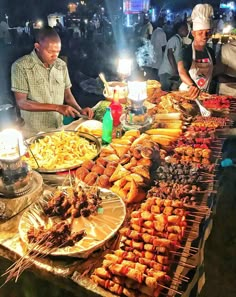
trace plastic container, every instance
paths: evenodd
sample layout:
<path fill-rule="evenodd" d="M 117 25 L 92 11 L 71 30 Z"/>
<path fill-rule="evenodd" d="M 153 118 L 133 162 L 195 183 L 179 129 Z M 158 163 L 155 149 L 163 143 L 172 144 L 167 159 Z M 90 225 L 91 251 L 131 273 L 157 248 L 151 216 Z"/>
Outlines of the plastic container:
<path fill-rule="evenodd" d="M 113 121 L 113 119 L 111 113 L 111 108 L 109 107 L 107 107 L 103 118 L 102 127 L 102 143 L 105 144 L 109 144 L 112 140 Z"/>
<path fill-rule="evenodd" d="M 120 123 L 120 118 L 122 114 L 122 106 L 120 102 L 119 101 L 119 95 L 117 91 L 115 89 L 114 92 L 112 103 L 110 104 L 111 112 L 113 120 L 113 124 L 114 126 L 118 126 Z"/>

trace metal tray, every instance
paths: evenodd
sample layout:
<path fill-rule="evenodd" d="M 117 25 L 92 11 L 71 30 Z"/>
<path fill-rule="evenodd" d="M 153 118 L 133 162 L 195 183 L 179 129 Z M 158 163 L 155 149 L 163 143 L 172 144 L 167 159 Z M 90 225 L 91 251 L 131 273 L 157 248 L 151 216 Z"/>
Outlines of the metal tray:
<path fill-rule="evenodd" d="M 73 165 L 67 166 L 62 166 L 61 168 L 49 169 L 44 168 L 40 166 L 40 160 L 37 160 L 37 158 L 34 154 L 34 156 L 38 162 L 39 166 L 40 167 L 35 166 L 30 166 L 35 170 L 36 170 L 41 173 L 53 173 L 62 172 L 74 169 L 78 167 L 82 164 L 84 160 L 77 160 Z M 97 137 L 87 133 L 71 130 L 62 130 L 66 133 L 73 133 L 88 140 L 92 143 L 95 143 L 97 151 L 95 155 L 90 159 L 92 159 L 96 158 L 99 154 L 101 150 L 101 144 Z M 29 152 L 33 153 L 30 150 L 30 146 L 33 142 L 37 142 L 40 139 L 42 139 L 47 136 L 51 136 L 62 132 L 61 130 L 57 130 L 55 131 L 48 132 L 46 133 L 42 133 L 38 135 L 27 140 L 25 141 L 28 145 Z M 24 157 L 24 160 L 27 162 L 30 158 Z"/>
<path fill-rule="evenodd" d="M 55 256 L 64 256 L 86 258 L 94 251 L 106 243 L 107 240 L 114 236 L 121 226 L 122 225 L 126 215 L 126 208 L 124 202 L 120 197 L 109 190 L 105 189 L 100 189 L 100 196 L 102 199 L 102 205 L 103 212 L 95 215 L 92 215 L 87 218 L 84 217 L 74 218 L 72 228 L 72 232 L 80 231 L 83 228 L 86 232 L 86 236 L 73 246 L 55 249 L 50 255 Z M 46 226 L 50 226 L 57 222 L 62 221 L 58 217 L 47 217 L 43 210 L 43 205 L 47 199 L 44 195 L 41 200 L 30 207 L 22 216 L 18 227 L 20 236 L 23 242 L 31 249 L 32 245 L 28 243 L 27 232 L 32 225 L 37 228 L 41 225 Z M 37 251 L 34 244 L 33 249 Z"/>

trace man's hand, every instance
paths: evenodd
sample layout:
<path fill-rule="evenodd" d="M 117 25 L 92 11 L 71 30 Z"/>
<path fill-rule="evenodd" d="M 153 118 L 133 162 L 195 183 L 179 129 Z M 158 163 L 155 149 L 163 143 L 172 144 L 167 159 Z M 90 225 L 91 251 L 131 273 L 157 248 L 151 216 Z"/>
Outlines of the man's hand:
<path fill-rule="evenodd" d="M 81 109 L 81 114 L 86 115 L 87 115 L 89 119 L 92 119 L 94 115 L 94 113 L 92 109 L 88 107 L 87 107 L 83 109 Z"/>
<path fill-rule="evenodd" d="M 56 111 L 63 115 L 68 117 L 72 117 L 74 118 L 79 116 L 80 114 L 76 109 L 68 105 L 58 105 Z"/>
<path fill-rule="evenodd" d="M 199 95 L 201 91 L 197 86 L 193 85 L 191 86 L 190 87 L 188 91 L 188 94 L 191 99 L 196 99 Z"/>

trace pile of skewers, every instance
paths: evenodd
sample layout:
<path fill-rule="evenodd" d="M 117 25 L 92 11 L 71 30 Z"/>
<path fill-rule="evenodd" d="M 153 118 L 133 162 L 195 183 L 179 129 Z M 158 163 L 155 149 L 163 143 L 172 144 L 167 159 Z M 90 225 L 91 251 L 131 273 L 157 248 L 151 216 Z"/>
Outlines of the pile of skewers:
<path fill-rule="evenodd" d="M 38 261 L 43 258 L 49 255 L 59 248 L 67 247 L 68 246 L 72 246 L 79 241 L 86 235 L 85 230 L 81 230 L 78 232 L 72 232 L 71 223 L 65 221 L 61 221 L 52 225 L 52 226 L 45 229 L 43 225 L 38 228 L 32 227 L 28 230 L 27 235 L 30 244 L 28 248 L 26 253 L 10 266 L 5 272 L 2 276 L 7 276 L 5 281 L 3 285 L 14 279 L 16 283 L 20 276 L 24 271 L 32 266 L 36 260 Z"/>
<path fill-rule="evenodd" d="M 172 291 L 181 294 L 170 286 L 172 280 L 180 283 L 187 280 L 183 275 L 172 275 L 171 270 L 172 263 L 189 267 L 187 263 L 183 259 L 188 257 L 198 250 L 193 248 L 185 252 L 182 244 L 186 238 L 192 232 L 188 228 L 188 218 L 189 213 L 181 200 L 164 200 L 158 197 L 152 196 L 142 203 L 140 209 L 132 212 L 129 226 L 122 228 L 120 232 L 122 236 L 120 249 L 106 255 L 103 261 L 102 267 L 96 268 L 91 278 L 98 284 L 116 294 L 128 296 L 159 296 L 165 290 Z"/>
<path fill-rule="evenodd" d="M 165 182 L 161 181 L 157 181 L 155 186 L 152 187 L 148 192 L 147 198 L 155 195 L 155 196 L 160 198 L 163 199 L 169 200 L 178 199 L 182 201 L 184 203 L 192 204 L 196 204 L 198 200 L 199 196 L 205 193 L 199 185 L 189 184 L 183 184 L 172 182 L 167 181 Z"/>

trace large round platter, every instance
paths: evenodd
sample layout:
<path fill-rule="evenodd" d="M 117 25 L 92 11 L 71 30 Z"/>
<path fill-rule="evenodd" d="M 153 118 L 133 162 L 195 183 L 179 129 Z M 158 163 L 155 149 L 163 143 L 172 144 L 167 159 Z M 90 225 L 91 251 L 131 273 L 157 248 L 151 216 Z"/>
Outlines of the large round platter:
<path fill-rule="evenodd" d="M 100 189 L 100 195 L 102 199 L 102 211 L 99 211 L 96 215 L 92 215 L 87 218 L 83 217 L 75 218 L 72 227 L 72 232 L 78 232 L 82 229 L 86 231 L 86 235 L 78 242 L 74 246 L 70 246 L 56 249 L 49 255 L 58 256 L 63 256 L 87 258 L 91 253 L 100 247 L 118 231 L 124 221 L 126 214 L 126 208 L 122 199 L 117 195 L 106 189 Z M 27 233 L 31 226 L 37 228 L 41 225 L 46 227 L 51 226 L 56 222 L 60 222 L 60 219 L 46 216 L 43 210 L 43 203 L 45 203 L 45 196 L 40 201 L 32 205 L 22 216 L 19 225 L 19 233 L 22 240 L 30 248 L 32 248 L 31 244 L 28 242 Z M 37 248 L 35 248 L 36 252 Z"/>
<path fill-rule="evenodd" d="M 44 139 L 46 137 L 53 137 L 59 135 L 57 136 L 61 135 L 58 133 L 64 133 L 67 135 L 71 135 L 72 138 L 74 136 L 72 135 L 78 136 L 85 139 L 89 141 L 89 143 L 94 144 L 96 148 L 94 153 L 93 155 L 88 157 L 87 160 L 90 159 L 96 158 L 99 154 L 101 150 L 101 144 L 98 139 L 94 136 L 90 134 L 82 132 L 70 130 L 65 130 L 61 131 L 57 130 L 58 131 L 53 131 L 45 133 L 42 133 L 38 135 L 27 140 L 28 145 L 29 143 L 29 148 L 34 143 L 40 143 L 40 140 Z M 40 159 L 34 154 L 39 166 L 38 167 L 35 161 L 34 163 L 34 159 L 31 155 L 31 161 L 32 159 L 34 165 L 31 164 L 28 157 L 25 157 L 25 161 L 35 170 L 42 173 L 53 173 L 67 171 L 78 167 L 82 164 L 84 160 L 79 158 L 75 159 L 73 158 L 72 154 L 68 152 L 66 156 L 68 157 L 68 161 L 63 164 L 59 165 L 55 161 L 55 167 L 49 168 L 45 168 L 47 167 L 40 166 Z M 29 155 L 33 151 L 29 149 Z M 51 145 L 49 143 L 49 149 L 51 149 Z M 55 152 L 54 156 L 56 156 L 57 153 Z M 50 162 L 53 159 L 49 159 Z M 73 149 L 73 153 L 75 152 Z"/>
<path fill-rule="evenodd" d="M 93 135 L 97 137 L 101 137 L 102 135 L 102 122 L 95 120 L 88 120 L 79 124 L 75 129 L 75 131 L 83 132 L 84 133 L 88 133 Z"/>

